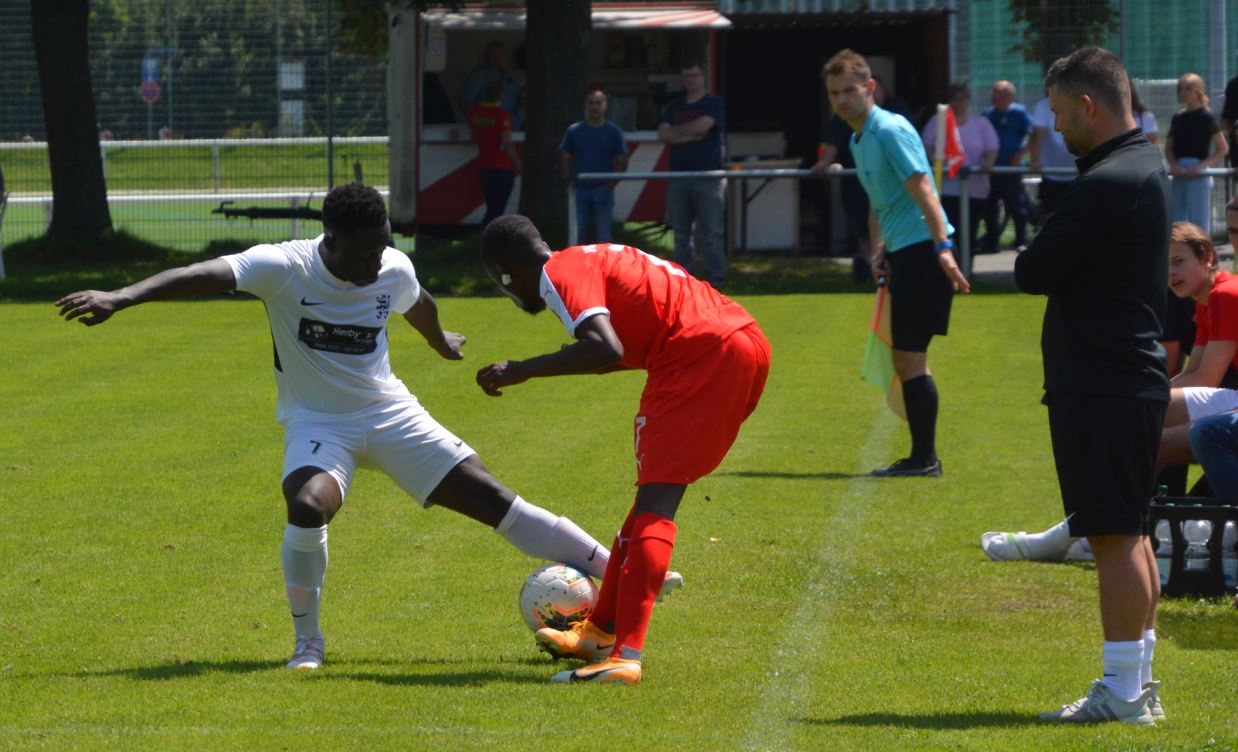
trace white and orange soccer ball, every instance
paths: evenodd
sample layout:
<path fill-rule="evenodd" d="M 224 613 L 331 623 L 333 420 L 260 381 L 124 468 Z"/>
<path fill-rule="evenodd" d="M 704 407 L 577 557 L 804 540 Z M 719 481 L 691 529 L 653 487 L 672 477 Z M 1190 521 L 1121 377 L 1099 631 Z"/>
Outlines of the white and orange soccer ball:
<path fill-rule="evenodd" d="M 561 563 L 553 563 L 541 567 L 528 576 L 520 592 L 519 603 L 521 614 L 531 630 L 535 631 L 547 627 L 562 630 L 569 628 L 573 623 L 585 619 L 591 612 L 597 601 L 597 588 L 591 578 L 583 572 Z"/>

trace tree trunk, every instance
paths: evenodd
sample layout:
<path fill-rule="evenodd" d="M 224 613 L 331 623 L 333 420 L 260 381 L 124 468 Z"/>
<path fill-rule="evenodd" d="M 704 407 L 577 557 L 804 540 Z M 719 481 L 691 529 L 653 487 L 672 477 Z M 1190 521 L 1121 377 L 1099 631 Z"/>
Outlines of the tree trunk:
<path fill-rule="evenodd" d="M 567 126 L 583 117 L 591 34 L 591 2 L 587 0 L 527 0 L 527 68 L 526 127 L 520 205 L 520 211 L 537 225 L 550 245 L 560 247 L 566 242 L 567 210 L 567 183 L 561 173 L 558 145 Z"/>
<path fill-rule="evenodd" d="M 42 94 L 53 195 L 53 216 L 48 234 L 86 238 L 99 237 L 112 228 L 97 130 L 95 108 L 88 58 L 89 0 L 31 0 L 32 32 Z"/>

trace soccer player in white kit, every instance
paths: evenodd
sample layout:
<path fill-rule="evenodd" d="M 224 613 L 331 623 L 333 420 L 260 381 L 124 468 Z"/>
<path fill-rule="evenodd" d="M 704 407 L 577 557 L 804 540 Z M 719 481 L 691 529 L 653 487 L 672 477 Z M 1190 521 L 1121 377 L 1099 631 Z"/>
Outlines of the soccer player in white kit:
<path fill-rule="evenodd" d="M 610 552 L 574 523 L 527 502 L 494 478 L 471 447 L 435 421 L 391 370 L 385 329 L 389 315 L 400 314 L 445 359 L 460 360 L 464 336 L 441 329 L 434 298 L 420 286 L 408 256 L 390 246 L 390 226 L 382 197 L 375 189 L 355 183 L 334 188 L 321 207 L 324 234 L 316 239 L 255 246 L 245 252 L 166 271 L 112 292 L 88 290 L 66 295 L 56 302 L 62 316 L 93 327 L 120 310 L 144 302 L 242 290 L 264 300 L 275 346 L 275 376 L 278 388 L 277 417 L 285 429 L 285 453 L 282 488 L 288 512 L 280 557 L 297 640 L 289 668 L 317 668 L 324 663 L 324 642 L 319 621 L 322 588 L 327 561 L 327 525 L 342 504 L 358 464 L 379 468 L 423 506 L 443 506 L 489 526 L 529 556 L 570 564 L 598 579 L 604 575 Z"/>

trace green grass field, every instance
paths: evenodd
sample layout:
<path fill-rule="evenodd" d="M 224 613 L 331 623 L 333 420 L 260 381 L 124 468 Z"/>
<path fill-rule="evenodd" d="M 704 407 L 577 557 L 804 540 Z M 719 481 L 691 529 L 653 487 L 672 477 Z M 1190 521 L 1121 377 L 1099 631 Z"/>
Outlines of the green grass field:
<path fill-rule="evenodd" d="M 988 562 L 977 543 L 985 529 L 1040 530 L 1061 515 L 1040 392 L 1039 299 L 995 292 L 957 300 L 951 335 L 934 344 L 932 358 L 942 396 L 940 438 L 944 478 L 879 481 L 864 475 L 906 451 L 906 430 L 857 375 L 872 298 L 862 294 L 742 296 L 774 344 L 774 367 L 765 398 L 719 471 L 688 490 L 673 564 L 688 586 L 656 610 L 646 652 L 644 683 L 636 687 L 561 686 L 545 681 L 559 667 L 537 650 L 515 607 L 521 580 L 538 565 L 474 522 L 441 510 L 420 510 L 380 474 L 362 472 L 333 528 L 324 609 L 329 665 L 312 675 L 282 669 L 293 644 L 278 562 L 284 509 L 278 489 L 282 445 L 275 421 L 269 333 L 260 302 L 223 300 L 146 305 L 93 329 L 62 323 L 48 303 L 3 303 L 7 356 L 0 361 L 0 502 L 5 512 L 0 542 L 0 749 L 155 749 L 1042 750 L 1230 750 L 1238 748 L 1237 611 L 1222 601 L 1163 603 L 1156 667 L 1169 720 L 1154 729 L 1042 727 L 1034 714 L 1080 697 L 1100 671 L 1100 637 L 1092 565 Z M 534 354 L 566 341 L 553 317 L 529 318 L 500 298 L 443 298 L 439 305 L 446 326 L 470 335 L 463 364 L 439 360 L 402 322 L 391 329 L 393 366 L 436 417 L 468 440 L 500 478 L 531 500 L 566 514 L 607 542 L 631 502 L 630 422 L 642 381 L 638 373 L 525 383 L 492 400 L 472 384 L 474 371 L 494 359 Z"/>

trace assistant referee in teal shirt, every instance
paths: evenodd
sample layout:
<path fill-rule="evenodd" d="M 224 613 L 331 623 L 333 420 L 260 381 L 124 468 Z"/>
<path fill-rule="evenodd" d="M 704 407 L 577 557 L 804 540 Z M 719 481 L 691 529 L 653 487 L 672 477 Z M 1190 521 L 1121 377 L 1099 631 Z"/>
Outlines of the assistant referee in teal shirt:
<path fill-rule="evenodd" d="M 872 473 L 879 477 L 916 476 L 940 477 L 943 469 L 934 445 L 939 401 L 936 385 L 927 363 L 927 350 L 933 336 L 946 334 L 954 291 L 968 292 L 970 288 L 953 255 L 953 230 L 942 210 L 919 134 L 904 117 L 885 111 L 874 104 L 875 81 L 866 59 L 850 50 L 843 50 L 828 61 L 823 74 L 832 109 L 855 130 L 850 142 L 860 182 L 871 202 L 869 220 L 873 273 L 879 284 L 889 284 L 893 364 L 901 382 L 911 438 L 910 455 Z"/>

